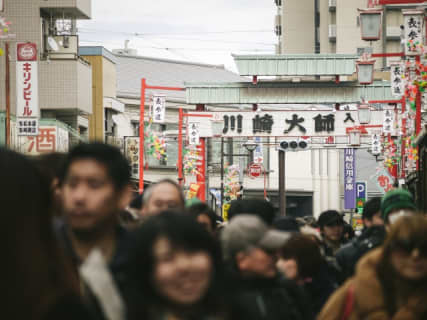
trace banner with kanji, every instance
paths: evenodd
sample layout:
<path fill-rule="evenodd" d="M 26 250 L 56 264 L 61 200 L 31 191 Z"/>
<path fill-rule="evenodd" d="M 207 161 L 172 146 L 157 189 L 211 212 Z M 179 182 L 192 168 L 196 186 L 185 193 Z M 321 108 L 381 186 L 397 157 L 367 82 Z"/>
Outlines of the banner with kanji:
<path fill-rule="evenodd" d="M 68 131 L 60 127 L 54 126 L 39 126 L 39 134 L 36 136 L 23 136 L 19 137 L 18 142 L 18 150 L 24 154 L 35 155 L 44 153 L 55 152 L 67 152 L 69 149 L 69 136 Z"/>

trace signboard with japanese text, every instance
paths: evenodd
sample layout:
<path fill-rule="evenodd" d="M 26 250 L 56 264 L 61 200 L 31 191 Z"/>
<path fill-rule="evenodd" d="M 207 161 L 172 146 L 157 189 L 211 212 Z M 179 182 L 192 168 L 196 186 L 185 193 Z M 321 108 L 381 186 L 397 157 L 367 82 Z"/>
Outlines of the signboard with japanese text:
<path fill-rule="evenodd" d="M 18 123 L 18 135 L 34 135 L 38 132 L 37 127 L 32 126 L 32 124 L 38 125 L 38 121 L 35 121 L 39 116 L 38 75 L 37 52 L 37 46 L 33 43 L 17 43 L 16 68 L 16 115 L 22 121 Z M 27 122 L 23 122 L 23 118 L 27 118 Z M 31 123 L 31 127 L 27 125 Z"/>
<path fill-rule="evenodd" d="M 403 68 L 401 64 L 391 64 L 390 68 L 390 73 L 391 91 L 393 96 L 400 97 L 404 94 L 405 87 L 404 84 L 404 78 L 403 80 L 404 73 Z"/>
<path fill-rule="evenodd" d="M 139 165 L 140 161 L 139 156 L 139 137 L 135 137 L 127 136 L 129 137 L 124 137 L 124 142 L 125 156 L 128 160 L 130 164 L 131 168 L 131 177 L 135 179 L 139 179 Z"/>
<path fill-rule="evenodd" d="M 37 136 L 39 132 L 38 131 L 38 118 L 21 117 L 17 117 L 17 132 L 18 136 Z"/>
<path fill-rule="evenodd" d="M 380 191 L 384 194 L 392 189 L 393 189 L 393 184 L 394 180 L 392 176 L 390 174 L 385 168 L 381 168 L 373 177 L 372 179 L 374 180 L 377 187 L 379 191 Z"/>
<path fill-rule="evenodd" d="M 371 143 L 371 151 L 372 155 L 377 155 L 381 154 L 381 137 L 380 133 L 374 133 L 372 134 Z"/>
<path fill-rule="evenodd" d="M 404 16 L 404 21 L 405 43 L 405 55 L 419 55 L 421 52 L 423 41 L 423 36 L 422 32 L 423 26 L 424 14 L 422 12 L 418 12 L 413 10 L 412 9 L 413 15 L 409 9 L 407 12 L 403 12 Z"/>
<path fill-rule="evenodd" d="M 157 95 L 159 96 L 153 96 L 153 101 L 152 112 L 153 122 L 156 123 L 163 123 L 165 122 L 166 100 L 165 96 L 161 96 Z"/>
<path fill-rule="evenodd" d="M 383 125 L 383 133 L 386 134 L 391 134 L 393 133 L 394 119 L 394 113 L 392 110 L 388 109 L 389 110 L 384 110 Z"/>
<path fill-rule="evenodd" d="M 198 123 L 193 122 L 188 124 L 188 140 L 190 145 L 199 145 L 200 143 L 199 127 L 199 123 Z"/>
<path fill-rule="evenodd" d="M 355 148 L 345 148 L 344 151 L 344 209 L 354 209 L 356 204 L 356 198 L 355 179 L 356 175 L 355 158 Z"/>
<path fill-rule="evenodd" d="M 68 152 L 68 132 L 65 130 L 56 126 L 39 126 L 39 131 L 38 135 L 34 136 L 23 136 L 19 137 L 18 141 L 19 145 L 19 151 L 25 154 L 35 155 L 44 153 L 55 152 Z"/>
<path fill-rule="evenodd" d="M 213 116 L 200 118 L 189 116 L 189 122 L 195 121 L 199 122 L 199 129 L 200 137 L 213 137 L 212 119 L 221 119 L 222 125 L 222 136 L 225 137 L 273 136 L 288 137 L 317 136 L 321 137 L 342 136 L 347 136 L 347 129 L 361 126 L 358 117 L 358 112 L 354 110 L 337 111 L 327 110 L 306 110 L 288 111 L 281 111 L 258 112 L 242 111 L 220 112 L 204 112 Z M 373 124 L 379 127 L 383 126 L 383 111 L 371 110 L 370 125 L 365 131 L 371 130 Z"/>

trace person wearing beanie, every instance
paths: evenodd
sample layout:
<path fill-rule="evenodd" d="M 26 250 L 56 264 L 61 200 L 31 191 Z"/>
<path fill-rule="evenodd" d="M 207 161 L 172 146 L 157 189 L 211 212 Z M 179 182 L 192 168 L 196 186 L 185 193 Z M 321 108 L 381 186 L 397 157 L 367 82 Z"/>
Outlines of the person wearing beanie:
<path fill-rule="evenodd" d="M 399 219 L 403 216 L 412 215 L 416 213 L 417 209 L 414 199 L 411 193 L 407 189 L 398 188 L 390 191 L 385 194 L 381 202 L 381 213 L 387 229 Z"/>

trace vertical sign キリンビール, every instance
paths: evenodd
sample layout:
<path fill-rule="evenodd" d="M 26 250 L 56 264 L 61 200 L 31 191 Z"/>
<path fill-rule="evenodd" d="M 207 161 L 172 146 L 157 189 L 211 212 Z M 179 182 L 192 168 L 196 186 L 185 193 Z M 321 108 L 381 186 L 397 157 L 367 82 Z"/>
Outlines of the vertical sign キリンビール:
<path fill-rule="evenodd" d="M 356 174 L 355 169 L 355 149 L 351 148 L 345 148 L 344 151 L 344 209 L 355 209 L 356 200 L 355 179 Z"/>
<path fill-rule="evenodd" d="M 39 104 L 38 89 L 38 75 L 37 52 L 37 47 L 35 43 L 17 43 L 16 82 L 16 112 L 18 128 L 17 127 L 18 135 L 37 136 L 38 132 Z"/>

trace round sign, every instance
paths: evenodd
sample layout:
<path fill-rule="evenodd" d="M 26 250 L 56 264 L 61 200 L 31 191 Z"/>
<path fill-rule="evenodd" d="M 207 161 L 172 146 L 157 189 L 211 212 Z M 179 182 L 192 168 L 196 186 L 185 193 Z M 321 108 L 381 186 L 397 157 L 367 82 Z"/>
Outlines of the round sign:
<path fill-rule="evenodd" d="M 18 61 L 33 61 L 37 60 L 37 51 L 36 44 L 30 43 L 20 43 L 18 44 L 17 45 L 17 55 Z"/>
<path fill-rule="evenodd" d="M 262 172 L 262 166 L 260 164 L 252 163 L 248 168 L 248 175 L 249 177 L 254 179 L 260 176 Z"/>

